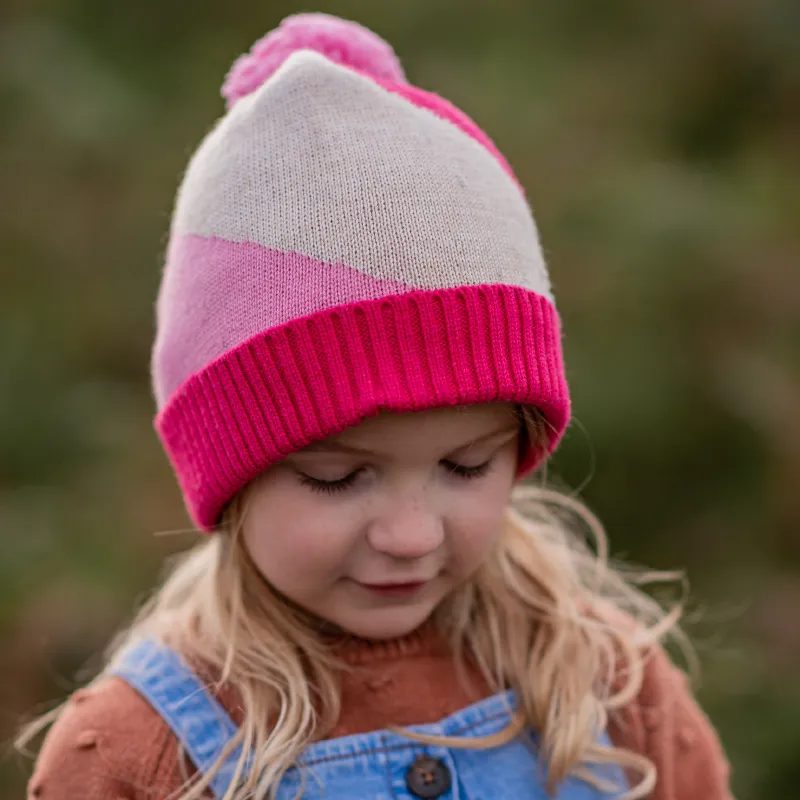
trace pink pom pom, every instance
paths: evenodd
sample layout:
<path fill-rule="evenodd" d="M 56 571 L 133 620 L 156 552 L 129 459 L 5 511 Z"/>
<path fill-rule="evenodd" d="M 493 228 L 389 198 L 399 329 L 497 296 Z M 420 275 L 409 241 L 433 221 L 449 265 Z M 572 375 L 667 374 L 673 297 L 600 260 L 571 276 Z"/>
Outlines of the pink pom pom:
<path fill-rule="evenodd" d="M 254 44 L 249 53 L 241 56 L 235 61 L 226 77 L 221 93 L 229 109 L 241 98 L 253 92 L 267 80 L 293 52 L 306 49 L 314 51 L 337 63 L 357 70 L 378 79 L 386 79 L 399 83 L 407 83 L 399 61 L 390 45 L 376 34 L 359 24 L 322 13 L 308 13 L 286 17 L 279 26 Z"/>

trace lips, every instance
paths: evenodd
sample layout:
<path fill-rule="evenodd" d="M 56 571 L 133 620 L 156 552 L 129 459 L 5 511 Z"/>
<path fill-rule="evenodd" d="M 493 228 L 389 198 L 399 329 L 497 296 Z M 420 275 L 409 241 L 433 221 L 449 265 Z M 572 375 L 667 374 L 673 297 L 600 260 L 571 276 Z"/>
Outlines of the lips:
<path fill-rule="evenodd" d="M 360 583 L 363 588 L 370 592 L 381 596 L 396 597 L 403 597 L 412 595 L 420 590 L 426 585 L 427 581 L 417 581 L 415 582 L 389 583 L 374 584 Z"/>

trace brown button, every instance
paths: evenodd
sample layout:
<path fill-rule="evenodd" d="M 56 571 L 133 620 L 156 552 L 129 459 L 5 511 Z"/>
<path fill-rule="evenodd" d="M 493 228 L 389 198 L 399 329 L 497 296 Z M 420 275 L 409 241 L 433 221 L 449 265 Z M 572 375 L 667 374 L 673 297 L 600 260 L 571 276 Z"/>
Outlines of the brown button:
<path fill-rule="evenodd" d="M 448 768 L 441 760 L 423 756 L 419 756 L 408 769 L 406 776 L 407 787 L 412 794 L 424 800 L 429 800 L 440 797 L 450 789 L 451 783 L 451 777 Z"/>

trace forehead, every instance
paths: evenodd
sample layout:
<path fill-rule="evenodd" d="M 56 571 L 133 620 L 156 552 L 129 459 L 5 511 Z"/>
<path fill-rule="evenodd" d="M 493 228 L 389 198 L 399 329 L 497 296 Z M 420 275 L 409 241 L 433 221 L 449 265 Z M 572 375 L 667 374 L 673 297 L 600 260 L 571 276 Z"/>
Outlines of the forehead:
<path fill-rule="evenodd" d="M 341 445 L 356 447 L 390 455 L 437 453 L 467 446 L 475 440 L 490 434 L 505 432 L 510 433 L 519 429 L 520 422 L 514 405 L 510 403 L 491 403 L 404 413 L 384 412 L 325 440 L 313 444 L 304 450 L 312 452 L 321 451 Z"/>

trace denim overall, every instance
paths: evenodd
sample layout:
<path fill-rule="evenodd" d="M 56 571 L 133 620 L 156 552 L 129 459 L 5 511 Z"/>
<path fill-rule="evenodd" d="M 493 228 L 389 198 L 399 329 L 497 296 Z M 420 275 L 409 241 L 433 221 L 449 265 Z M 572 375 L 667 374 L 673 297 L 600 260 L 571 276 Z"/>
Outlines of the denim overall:
<path fill-rule="evenodd" d="M 418 798 L 439 798 L 449 800 L 609 800 L 628 788 L 621 769 L 609 766 L 595 767 L 595 775 L 616 787 L 614 794 L 607 794 L 576 778 L 566 779 L 552 799 L 547 796 L 544 783 L 545 772 L 537 760 L 534 735 L 528 733 L 503 746 L 487 750 L 474 750 L 425 745 L 384 730 L 319 741 L 308 746 L 280 783 L 274 795 L 277 800 L 293 800 L 301 788 L 304 800 L 414 800 Z M 174 651 L 149 639 L 134 645 L 110 671 L 130 684 L 158 711 L 179 739 L 196 768 L 203 774 L 213 765 L 237 729 L 225 710 Z M 409 730 L 442 736 L 483 737 L 499 732 L 509 723 L 515 702 L 514 693 L 510 691 L 487 698 L 433 724 L 409 726 Z M 222 799 L 231 783 L 242 748 L 234 750 L 210 784 L 214 798 Z"/>

